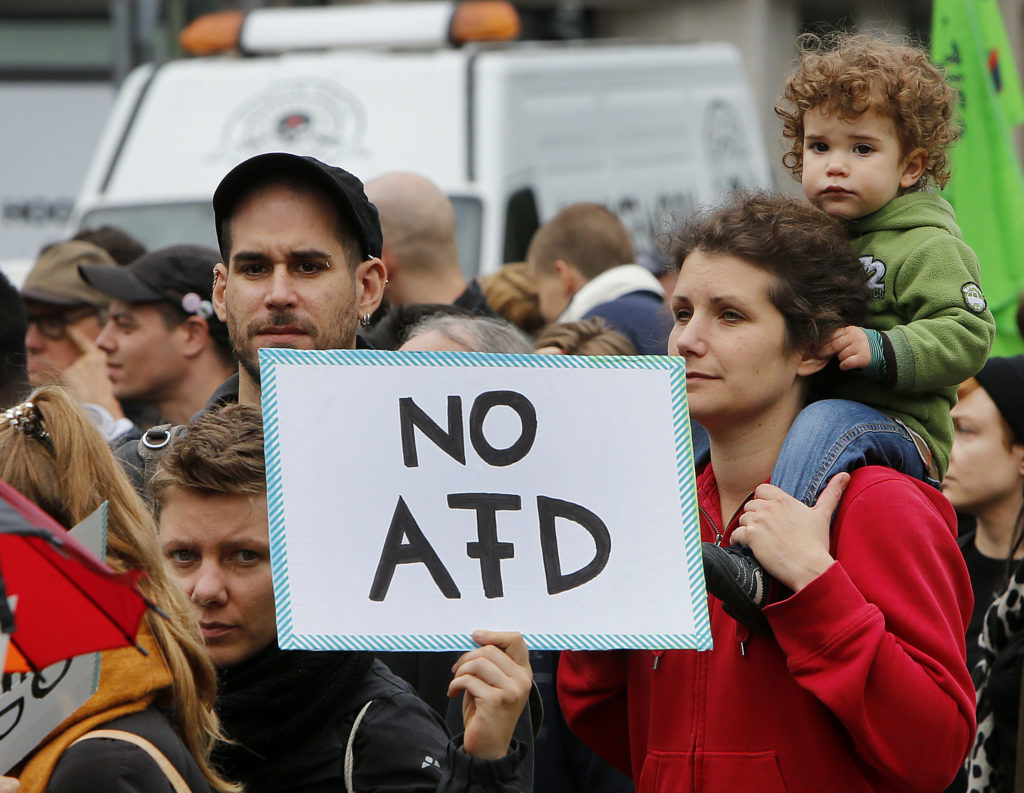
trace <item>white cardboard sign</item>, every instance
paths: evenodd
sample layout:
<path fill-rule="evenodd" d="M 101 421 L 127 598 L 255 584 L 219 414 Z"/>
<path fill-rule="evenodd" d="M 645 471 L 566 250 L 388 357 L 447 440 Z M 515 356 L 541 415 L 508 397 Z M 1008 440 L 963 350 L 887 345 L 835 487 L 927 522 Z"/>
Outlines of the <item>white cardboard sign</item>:
<path fill-rule="evenodd" d="M 54 664 L 36 673 L 2 675 L 0 682 L 0 771 L 6 772 L 19 762 L 59 725 L 80 707 L 95 693 L 98 683 L 100 667 L 100 653 L 89 653 Z M 75 537 L 101 558 L 105 558 L 107 506 L 105 501 L 97 510 L 74 527 L 72 531 Z"/>
<path fill-rule="evenodd" d="M 704 584 L 682 359 L 662 357 L 595 357 L 261 349 L 271 548 L 280 647 L 294 649 L 444 650 L 471 648 L 474 628 L 520 630 L 533 649 L 711 648 Z"/>

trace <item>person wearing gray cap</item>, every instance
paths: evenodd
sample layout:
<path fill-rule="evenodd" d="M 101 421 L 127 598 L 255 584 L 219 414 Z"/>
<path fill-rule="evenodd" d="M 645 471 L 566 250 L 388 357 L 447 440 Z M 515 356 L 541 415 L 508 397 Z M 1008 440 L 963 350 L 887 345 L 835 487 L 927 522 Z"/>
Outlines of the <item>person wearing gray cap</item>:
<path fill-rule="evenodd" d="M 236 362 L 231 351 L 226 325 L 214 314 L 211 299 L 213 268 L 220 256 L 214 249 L 191 245 L 177 245 L 146 253 L 128 266 L 114 269 L 85 264 L 78 269 L 84 281 L 111 298 L 109 316 L 95 344 L 106 354 L 106 371 L 116 400 L 137 400 L 155 405 L 164 421 L 182 425 L 204 406 L 211 392 L 235 371 Z"/>
<path fill-rule="evenodd" d="M 83 344 L 94 340 L 101 330 L 109 301 L 107 296 L 93 288 L 79 276 L 78 264 L 111 269 L 116 267 L 114 260 L 100 248 L 87 242 L 71 241 L 50 246 L 43 251 L 26 277 L 21 290 L 28 325 L 26 336 L 27 368 L 30 384 L 34 387 L 54 382 L 61 382 L 65 371 L 81 357 Z"/>

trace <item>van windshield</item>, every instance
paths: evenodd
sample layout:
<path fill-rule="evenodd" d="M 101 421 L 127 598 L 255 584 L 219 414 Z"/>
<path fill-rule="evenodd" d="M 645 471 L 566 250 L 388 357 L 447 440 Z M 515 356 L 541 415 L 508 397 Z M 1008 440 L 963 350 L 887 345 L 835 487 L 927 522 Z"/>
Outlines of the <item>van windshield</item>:
<path fill-rule="evenodd" d="M 198 244 L 217 248 L 212 205 L 208 201 L 134 205 L 106 207 L 88 212 L 82 217 L 79 228 L 95 228 L 106 225 L 115 226 L 131 234 L 150 250 L 178 244 Z M 467 279 L 475 277 L 479 270 L 481 240 L 482 206 L 480 199 L 473 196 L 450 196 L 455 210 L 460 266 Z"/>

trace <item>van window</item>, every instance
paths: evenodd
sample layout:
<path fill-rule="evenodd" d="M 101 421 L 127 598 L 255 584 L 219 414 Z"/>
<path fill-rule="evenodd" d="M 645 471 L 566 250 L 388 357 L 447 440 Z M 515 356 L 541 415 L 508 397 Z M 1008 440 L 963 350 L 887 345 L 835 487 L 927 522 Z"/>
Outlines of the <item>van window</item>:
<path fill-rule="evenodd" d="M 110 225 L 123 229 L 141 242 L 150 250 L 183 243 L 206 245 L 217 248 L 213 209 L 210 201 L 135 205 L 100 208 L 84 214 L 80 224 L 81 229 Z M 456 213 L 456 230 L 460 267 L 468 281 L 479 274 L 482 232 L 482 205 L 479 197 L 453 196 L 451 200 Z"/>
<path fill-rule="evenodd" d="M 509 195 L 506 211 L 503 263 L 524 261 L 530 241 L 539 226 L 539 220 L 533 188 L 522 188 Z"/>
<path fill-rule="evenodd" d="M 135 205 L 116 207 L 105 207 L 88 212 L 81 219 L 80 228 L 94 228 L 105 225 L 111 225 L 122 229 L 140 241 L 149 251 L 177 244 L 193 244 L 217 247 L 213 208 L 209 201 L 188 202 Z"/>
<path fill-rule="evenodd" d="M 456 233 L 460 268 L 467 281 L 474 279 L 479 274 L 482 239 L 482 205 L 479 198 L 464 196 L 450 196 L 456 217 Z"/>

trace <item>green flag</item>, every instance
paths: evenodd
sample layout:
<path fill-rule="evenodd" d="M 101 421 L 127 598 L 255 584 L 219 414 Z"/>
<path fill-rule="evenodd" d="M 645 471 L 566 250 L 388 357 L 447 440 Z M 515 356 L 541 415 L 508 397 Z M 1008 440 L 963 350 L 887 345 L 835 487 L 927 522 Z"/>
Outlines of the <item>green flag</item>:
<path fill-rule="evenodd" d="M 932 61 L 946 68 L 951 82 L 961 90 L 961 112 L 965 133 L 951 152 L 952 178 L 943 194 L 954 207 L 965 242 L 975 250 L 980 262 L 982 286 L 998 327 L 991 355 L 1009 355 L 1024 352 L 1024 345 L 1016 326 L 1016 311 L 1024 285 L 1024 179 L 1013 141 L 1012 127 L 1024 121 L 1024 99 L 996 0 L 935 0 L 933 7 Z"/>

